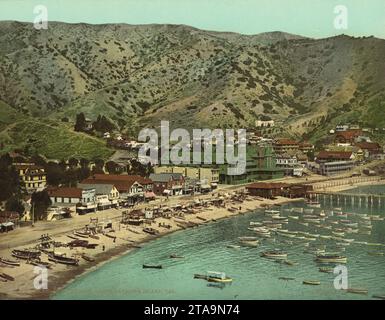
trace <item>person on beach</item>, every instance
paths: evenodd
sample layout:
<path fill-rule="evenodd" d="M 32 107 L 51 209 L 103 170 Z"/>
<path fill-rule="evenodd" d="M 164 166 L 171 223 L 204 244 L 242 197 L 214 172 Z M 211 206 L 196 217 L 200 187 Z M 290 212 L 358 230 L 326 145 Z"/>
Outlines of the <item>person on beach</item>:
<path fill-rule="evenodd" d="M 105 249 L 105 245 L 102 246 L 102 250 L 104 253 Z"/>

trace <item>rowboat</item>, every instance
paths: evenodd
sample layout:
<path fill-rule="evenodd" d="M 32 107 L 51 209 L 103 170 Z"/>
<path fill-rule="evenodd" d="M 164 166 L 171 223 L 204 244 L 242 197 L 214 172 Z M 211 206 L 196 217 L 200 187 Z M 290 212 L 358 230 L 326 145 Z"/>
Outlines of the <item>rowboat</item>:
<path fill-rule="evenodd" d="M 290 266 L 294 266 L 299 264 L 296 262 L 294 262 L 290 260 L 285 260 L 284 263 Z"/>
<path fill-rule="evenodd" d="M 82 254 L 82 258 L 87 261 L 90 262 L 94 262 L 95 260 L 95 259 L 85 254 Z"/>
<path fill-rule="evenodd" d="M 368 294 L 368 290 L 367 289 L 359 288 L 349 288 L 345 290 L 349 293 L 362 294 L 366 294 L 364 295 Z"/>
<path fill-rule="evenodd" d="M 5 273 L 0 273 L 0 277 L 8 281 L 14 281 L 15 279 L 15 278 Z"/>
<path fill-rule="evenodd" d="M 334 269 L 332 268 L 326 267 L 322 267 L 318 269 L 320 270 L 318 271 L 325 273 L 333 273 L 334 271 Z"/>
<path fill-rule="evenodd" d="M 258 240 L 257 237 L 243 236 L 245 237 L 238 237 L 238 240 L 242 242 L 245 241 L 256 241 Z"/>
<path fill-rule="evenodd" d="M 321 283 L 320 281 L 316 280 L 305 280 L 304 279 L 303 284 L 308 285 L 320 285 Z"/>
<path fill-rule="evenodd" d="M 385 295 L 378 295 L 376 294 L 372 296 L 373 298 L 385 300 Z"/>
<path fill-rule="evenodd" d="M 55 254 L 51 254 L 48 256 L 48 260 L 53 262 L 67 265 L 71 265 L 76 266 L 79 264 L 79 260 L 74 258 L 67 257 L 60 255 Z"/>
<path fill-rule="evenodd" d="M 183 256 L 182 256 L 175 254 L 171 254 L 170 257 L 172 259 L 181 259 L 185 257 Z"/>
<path fill-rule="evenodd" d="M 295 280 L 295 278 L 289 277 L 280 277 L 277 279 L 286 281 Z"/>
<path fill-rule="evenodd" d="M 146 268 L 158 269 L 162 269 L 162 265 L 152 265 L 144 264 L 141 266 L 145 269 Z"/>
<path fill-rule="evenodd" d="M 347 263 L 347 257 L 338 255 L 333 255 L 319 254 L 321 255 L 317 255 L 315 259 L 317 261 L 315 262 L 326 263 Z"/>
<path fill-rule="evenodd" d="M 278 259 L 286 259 L 287 257 L 287 253 L 279 250 L 273 250 L 269 251 L 266 251 L 261 253 L 261 255 L 262 257 Z"/>
<path fill-rule="evenodd" d="M 288 218 L 291 219 L 295 220 L 299 220 L 299 217 L 297 216 L 293 216 L 289 215 Z"/>
<path fill-rule="evenodd" d="M 280 211 L 276 210 L 267 210 L 266 208 L 265 213 L 267 215 L 275 215 L 280 214 Z"/>
<path fill-rule="evenodd" d="M 144 228 L 143 227 L 143 231 L 147 233 L 152 235 L 156 235 L 159 234 L 159 231 L 155 229 L 148 227 Z"/>
<path fill-rule="evenodd" d="M 44 262 L 40 260 L 37 259 L 29 261 L 29 263 L 35 266 L 41 266 L 45 267 L 49 269 L 52 267 L 52 264 L 48 262 Z"/>
<path fill-rule="evenodd" d="M 12 260 L 1 258 L 0 257 L 0 262 L 7 265 L 14 266 L 20 266 L 20 262 Z"/>
<path fill-rule="evenodd" d="M 227 275 L 223 272 L 208 271 L 207 273 L 206 280 L 210 282 L 227 283 L 229 283 L 233 281 L 232 278 L 225 276 Z"/>
<path fill-rule="evenodd" d="M 257 226 L 262 226 L 263 224 L 259 222 L 255 222 L 251 221 L 249 224 L 250 226 L 254 226 L 259 227 Z"/>
<path fill-rule="evenodd" d="M 234 249 L 238 249 L 241 247 L 239 245 L 235 245 L 229 244 L 231 245 L 228 245 L 225 247 Z"/>
<path fill-rule="evenodd" d="M 306 203 L 308 207 L 316 208 L 320 208 L 321 206 L 320 202 L 316 201 L 307 201 Z"/>

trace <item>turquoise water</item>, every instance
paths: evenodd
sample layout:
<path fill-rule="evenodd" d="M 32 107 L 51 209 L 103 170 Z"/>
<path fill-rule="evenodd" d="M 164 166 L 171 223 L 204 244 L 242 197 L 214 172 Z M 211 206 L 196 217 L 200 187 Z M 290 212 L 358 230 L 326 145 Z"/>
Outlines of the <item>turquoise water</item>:
<path fill-rule="evenodd" d="M 305 245 L 303 240 L 292 239 L 274 236 L 275 240 L 264 240 L 259 247 L 242 247 L 238 249 L 227 248 L 227 244 L 238 244 L 237 236 L 254 236 L 252 231 L 247 230 L 250 221 L 268 220 L 261 209 L 252 213 L 212 223 L 196 228 L 174 233 L 145 244 L 142 249 L 138 249 L 118 259 L 104 265 L 98 269 L 81 277 L 53 296 L 52 299 L 368 299 L 374 294 L 385 294 L 385 256 L 372 256 L 368 252 L 385 252 L 385 246 L 371 246 L 353 243 L 346 247 L 346 251 L 342 254 L 348 257 L 347 265 L 349 286 L 369 289 L 369 295 L 361 295 L 348 293 L 334 289 L 333 282 L 335 275 L 318 272 L 319 265 L 313 260 L 315 255 L 304 253 Z M 224 287 L 214 287 L 204 280 L 193 279 L 194 273 L 203 273 L 210 271 L 224 271 L 234 279 L 233 283 Z M 385 244 L 385 221 L 373 221 L 372 235 L 348 234 L 345 238 L 353 238 L 357 241 Z M 260 257 L 262 250 L 280 248 L 288 252 L 288 259 L 299 264 L 290 266 Z M 385 217 L 385 206 L 364 207 L 358 208 L 349 206 L 345 207 L 339 205 L 345 212 L 377 214 Z M 330 230 L 320 229 L 310 226 L 304 226 L 290 220 L 283 228 L 291 230 L 299 230 L 321 234 L 330 234 Z M 374 187 L 362 187 L 357 192 L 385 193 L 385 186 Z M 315 245 L 326 244 L 327 250 L 335 250 L 335 240 L 320 240 L 310 242 Z M 307 207 L 303 202 L 276 207 L 284 215 L 288 215 L 287 209 L 293 207 Z M 320 280 L 321 286 L 308 286 L 301 284 L 304 279 Z M 155 264 L 162 264 L 164 269 L 142 269 L 142 263 Z M 169 259 L 169 254 L 185 255 L 185 259 Z M 338 205 L 328 202 L 323 204 L 325 211 Z M 326 218 L 327 224 L 342 218 L 334 216 Z M 358 215 L 347 217 L 353 221 L 359 221 Z M 289 281 L 280 280 L 279 277 L 296 278 Z M 287 244 L 288 239 L 294 244 Z"/>

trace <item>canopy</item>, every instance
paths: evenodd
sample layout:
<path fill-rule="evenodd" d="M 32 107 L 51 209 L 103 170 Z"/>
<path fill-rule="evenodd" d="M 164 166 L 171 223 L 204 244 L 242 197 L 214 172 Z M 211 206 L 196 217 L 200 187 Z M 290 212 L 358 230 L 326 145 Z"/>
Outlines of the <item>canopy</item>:
<path fill-rule="evenodd" d="M 165 194 L 169 194 L 172 192 L 170 190 L 166 189 L 162 192 Z"/>
<path fill-rule="evenodd" d="M 6 223 L 2 223 L 1 226 L 7 227 L 14 226 L 14 223 L 12 222 L 4 222 Z"/>

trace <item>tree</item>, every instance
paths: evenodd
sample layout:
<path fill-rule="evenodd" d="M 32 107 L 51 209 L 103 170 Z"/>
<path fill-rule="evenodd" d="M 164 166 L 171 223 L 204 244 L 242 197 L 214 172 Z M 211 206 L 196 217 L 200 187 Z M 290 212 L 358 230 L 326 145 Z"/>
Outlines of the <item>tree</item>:
<path fill-rule="evenodd" d="M 116 174 L 117 172 L 118 165 L 113 161 L 108 161 L 106 164 L 106 169 L 109 174 Z"/>
<path fill-rule="evenodd" d="M 60 165 L 54 162 L 49 162 L 45 168 L 47 179 L 48 184 L 53 186 L 57 186 L 61 184 L 65 181 L 65 169 Z"/>
<path fill-rule="evenodd" d="M 20 215 L 24 213 L 25 209 L 23 204 L 19 198 L 15 196 L 12 196 L 12 197 L 8 199 L 5 205 L 5 209 L 8 211 L 11 211 L 18 212 Z"/>
<path fill-rule="evenodd" d="M 92 172 L 93 174 L 98 173 L 103 174 L 104 172 L 103 168 L 104 166 L 104 161 L 101 159 L 96 159 L 95 161 L 95 165 L 92 170 Z"/>
<path fill-rule="evenodd" d="M 49 196 L 47 191 L 45 189 L 44 191 L 38 192 L 34 192 L 31 197 L 31 202 L 34 212 L 34 219 L 37 220 L 41 220 L 46 219 L 47 215 L 47 212 L 46 212 L 48 208 L 51 204 L 52 203 Z"/>
<path fill-rule="evenodd" d="M 74 130 L 80 132 L 80 131 L 84 131 L 84 129 L 86 125 L 86 119 L 84 113 L 81 113 L 76 115 L 76 121 L 75 125 Z"/>
<path fill-rule="evenodd" d="M 0 202 L 8 199 L 12 196 L 20 192 L 20 182 L 18 174 L 12 164 L 12 160 L 8 153 L 0 157 Z"/>
<path fill-rule="evenodd" d="M 73 157 L 71 157 L 68 161 L 70 167 L 72 168 L 77 167 L 79 163 L 78 159 L 77 159 Z"/>

